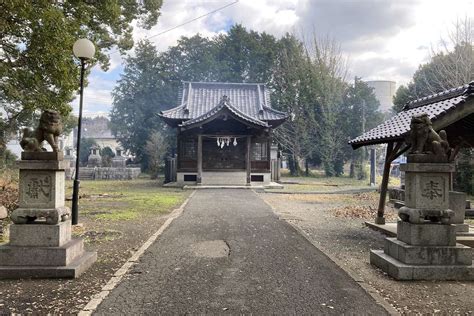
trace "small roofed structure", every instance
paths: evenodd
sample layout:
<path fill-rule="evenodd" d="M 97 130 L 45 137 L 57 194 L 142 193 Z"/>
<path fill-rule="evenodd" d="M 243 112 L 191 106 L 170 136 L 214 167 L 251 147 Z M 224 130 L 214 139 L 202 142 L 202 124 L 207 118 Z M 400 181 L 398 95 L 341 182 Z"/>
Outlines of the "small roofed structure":
<path fill-rule="evenodd" d="M 179 95 L 178 106 L 166 111 L 162 111 L 159 115 L 168 125 L 178 129 L 177 178 L 177 183 L 218 184 L 239 184 L 248 185 L 252 182 L 270 182 L 270 148 L 272 140 L 271 130 L 286 121 L 287 115 L 271 108 L 269 91 L 263 84 L 253 83 L 222 83 L 200 82 L 184 82 Z"/>
<path fill-rule="evenodd" d="M 412 116 L 426 113 L 429 117 L 432 123 L 432 128 L 436 131 L 445 130 L 447 134 L 449 144 L 453 147 L 455 155 L 462 147 L 474 147 L 474 81 L 468 84 L 452 89 L 418 99 L 407 103 L 400 113 L 374 128 L 352 140 L 348 143 L 355 149 L 363 146 L 387 143 L 387 148 L 382 181 L 376 224 L 384 224 L 384 210 L 391 162 L 408 150 L 410 145 L 405 142 L 410 130 L 410 124 Z"/>

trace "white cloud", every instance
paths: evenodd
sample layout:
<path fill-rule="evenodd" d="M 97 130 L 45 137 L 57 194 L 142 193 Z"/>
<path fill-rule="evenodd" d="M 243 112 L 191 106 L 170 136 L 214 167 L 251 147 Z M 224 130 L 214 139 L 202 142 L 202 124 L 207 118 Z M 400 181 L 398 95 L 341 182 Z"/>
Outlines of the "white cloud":
<path fill-rule="evenodd" d="M 111 80 L 106 80 L 102 77 L 96 74 L 92 73 L 88 78 L 89 84 L 84 90 L 83 109 L 83 113 L 92 113 L 101 112 L 108 113 L 111 107 L 112 101 L 111 91 L 112 91 L 115 85 L 115 81 Z M 76 98 L 72 103 L 73 107 L 73 113 L 78 116 L 79 110 L 79 94 Z"/>
<path fill-rule="evenodd" d="M 203 36 L 211 37 L 226 31 L 231 24 L 238 23 L 249 29 L 261 32 L 266 32 L 278 37 L 287 32 L 307 33 L 314 30 L 321 36 L 329 34 L 340 43 L 344 54 L 350 58 L 350 77 L 357 75 L 369 80 L 394 80 L 400 83 L 406 83 L 420 63 L 426 62 L 430 48 L 438 43 L 441 37 L 446 37 L 447 31 L 457 18 L 462 18 L 474 11 L 474 0 L 396 0 L 241 0 L 237 3 L 222 10 L 169 31 L 168 30 L 232 2 L 232 0 L 170 0 L 164 2 L 158 24 L 150 30 L 139 29 L 136 25 L 133 34 L 135 41 L 148 38 L 154 43 L 159 51 L 164 51 L 170 46 L 175 45 L 181 36 L 192 36 L 199 33 Z M 109 73 L 98 75 L 100 70 L 95 68 L 85 95 L 87 101 L 88 111 L 108 111 L 111 107 L 110 92 L 115 84 L 116 76 L 107 80 L 107 74 L 121 69 L 123 62 L 119 54 L 111 54 L 111 65 Z"/>

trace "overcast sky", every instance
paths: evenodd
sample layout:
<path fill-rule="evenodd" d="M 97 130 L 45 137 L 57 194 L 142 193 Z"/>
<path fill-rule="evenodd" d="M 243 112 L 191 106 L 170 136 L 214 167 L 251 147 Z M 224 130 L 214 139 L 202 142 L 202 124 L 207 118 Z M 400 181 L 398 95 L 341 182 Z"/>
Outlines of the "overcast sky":
<path fill-rule="evenodd" d="M 366 80 L 394 80 L 398 84 L 408 82 L 419 64 L 426 62 L 431 48 L 439 45 L 441 39 L 458 19 L 474 15 L 474 0 L 242 0 L 220 11 L 160 35 L 157 34 L 231 3 L 236 0 L 164 0 L 158 24 L 150 30 L 144 30 L 136 27 L 134 31 L 135 40 L 149 38 L 160 52 L 175 44 L 181 36 L 191 36 L 197 33 L 209 37 L 225 32 L 235 23 L 239 23 L 248 29 L 269 33 L 278 37 L 288 32 L 299 34 L 307 34 L 314 30 L 318 36 L 330 36 L 340 43 L 342 51 L 349 61 L 349 79 L 356 75 Z M 116 53 L 111 55 L 111 67 L 107 73 L 96 67 L 92 72 L 89 78 L 90 85 L 85 89 L 84 110 L 85 115 L 107 114 L 111 109 L 112 99 L 110 94 L 123 69 L 121 56 Z M 77 99 L 74 103 L 77 112 Z"/>

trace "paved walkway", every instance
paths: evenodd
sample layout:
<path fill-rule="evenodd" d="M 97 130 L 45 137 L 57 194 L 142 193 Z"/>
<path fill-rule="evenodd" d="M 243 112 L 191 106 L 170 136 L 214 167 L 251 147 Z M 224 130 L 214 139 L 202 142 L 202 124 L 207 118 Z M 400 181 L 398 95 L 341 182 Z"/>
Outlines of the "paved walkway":
<path fill-rule="evenodd" d="M 385 311 L 342 270 L 286 223 L 278 219 L 267 205 L 251 190 L 202 190 L 195 193 L 183 212 L 148 250 L 126 278 L 114 289 L 97 310 L 97 314 L 210 314 L 238 313 L 269 314 L 359 314 L 386 315 Z"/>

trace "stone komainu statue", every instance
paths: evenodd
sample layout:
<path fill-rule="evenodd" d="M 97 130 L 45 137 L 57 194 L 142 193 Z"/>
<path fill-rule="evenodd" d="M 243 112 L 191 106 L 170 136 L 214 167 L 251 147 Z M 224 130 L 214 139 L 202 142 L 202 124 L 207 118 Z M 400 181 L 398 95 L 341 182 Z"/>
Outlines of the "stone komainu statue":
<path fill-rule="evenodd" d="M 418 155 L 427 154 L 433 157 L 434 160 L 449 160 L 451 149 L 447 140 L 446 132 L 443 129 L 439 134 L 434 131 L 432 127 L 432 123 L 427 113 L 423 113 L 418 115 L 414 115 L 411 120 L 409 137 L 407 141 L 411 146 L 410 154 Z"/>
<path fill-rule="evenodd" d="M 60 114 L 58 112 L 50 110 L 45 110 L 41 115 L 38 127 L 34 130 L 27 128 L 23 128 L 23 136 L 20 144 L 24 151 L 31 152 L 46 151 L 42 146 L 43 141 L 47 141 L 55 152 L 59 152 L 58 143 L 58 136 L 62 133 L 63 127 L 61 120 Z"/>

